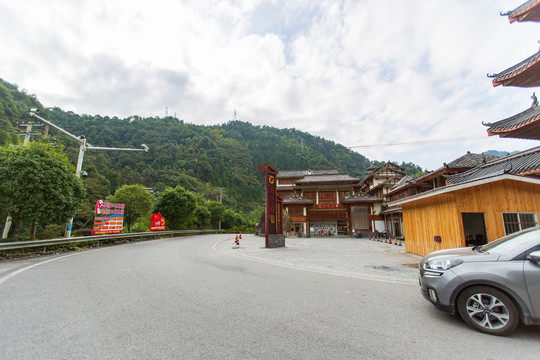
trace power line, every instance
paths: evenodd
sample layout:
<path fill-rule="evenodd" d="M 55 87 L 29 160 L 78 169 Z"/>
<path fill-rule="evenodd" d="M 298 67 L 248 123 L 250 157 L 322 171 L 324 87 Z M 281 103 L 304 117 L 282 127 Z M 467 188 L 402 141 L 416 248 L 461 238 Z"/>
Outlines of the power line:
<path fill-rule="evenodd" d="M 451 138 L 443 139 L 419 140 L 407 142 L 392 143 L 380 144 L 359 145 L 351 146 L 346 146 L 350 149 L 357 148 L 375 148 L 393 146 L 402 146 L 419 145 L 430 144 L 443 143 L 448 142 L 448 143 L 468 140 L 472 140 L 487 139 L 487 136 L 476 136 L 472 137 Z"/>

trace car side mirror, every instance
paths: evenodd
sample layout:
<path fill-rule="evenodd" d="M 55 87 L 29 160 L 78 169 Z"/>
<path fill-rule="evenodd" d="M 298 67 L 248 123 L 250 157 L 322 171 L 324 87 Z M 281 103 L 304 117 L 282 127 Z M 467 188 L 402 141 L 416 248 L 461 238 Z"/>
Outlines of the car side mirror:
<path fill-rule="evenodd" d="M 529 260 L 537 264 L 540 264 L 540 251 L 534 251 L 526 258 Z"/>

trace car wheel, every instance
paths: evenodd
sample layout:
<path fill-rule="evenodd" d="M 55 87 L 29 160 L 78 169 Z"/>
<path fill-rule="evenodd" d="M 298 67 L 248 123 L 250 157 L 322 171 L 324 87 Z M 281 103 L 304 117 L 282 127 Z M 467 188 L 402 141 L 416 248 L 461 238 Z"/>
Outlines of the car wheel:
<path fill-rule="evenodd" d="M 488 334 L 505 336 L 510 334 L 517 328 L 519 321 L 519 314 L 512 300 L 502 292 L 490 287 L 480 286 L 476 286 L 467 289 L 462 292 L 458 299 L 458 311 L 465 322 L 474 329 Z"/>

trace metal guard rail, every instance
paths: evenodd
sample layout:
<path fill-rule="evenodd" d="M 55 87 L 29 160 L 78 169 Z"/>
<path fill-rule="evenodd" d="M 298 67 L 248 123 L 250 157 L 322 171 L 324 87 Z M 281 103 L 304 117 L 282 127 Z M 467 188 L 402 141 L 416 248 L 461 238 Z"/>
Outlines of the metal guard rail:
<path fill-rule="evenodd" d="M 172 230 L 170 231 L 159 231 L 135 233 L 122 233 L 118 234 L 96 235 L 80 237 L 40 240 L 13 242 L 6 242 L 0 243 L 0 251 L 5 250 L 14 250 L 28 248 L 53 246 L 60 245 L 64 245 L 105 240 L 142 237 L 158 237 L 164 235 L 179 235 L 192 234 L 194 235 L 208 233 L 218 233 L 225 232 L 222 230 Z"/>

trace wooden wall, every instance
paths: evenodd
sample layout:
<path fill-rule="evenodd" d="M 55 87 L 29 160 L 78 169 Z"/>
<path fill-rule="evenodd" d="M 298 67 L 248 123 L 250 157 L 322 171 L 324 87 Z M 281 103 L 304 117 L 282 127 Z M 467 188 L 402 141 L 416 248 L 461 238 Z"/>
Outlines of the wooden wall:
<path fill-rule="evenodd" d="M 465 240 L 461 213 L 484 213 L 484 219 L 486 228 L 487 240 L 492 241 L 505 235 L 502 216 L 502 212 L 535 212 L 539 218 L 540 212 L 540 185 L 511 180 L 503 180 L 423 199 L 402 205 L 406 250 L 414 254 L 425 255 L 435 250 L 465 246 Z M 441 236 L 442 242 L 435 244 L 434 239 L 436 235 Z"/>

